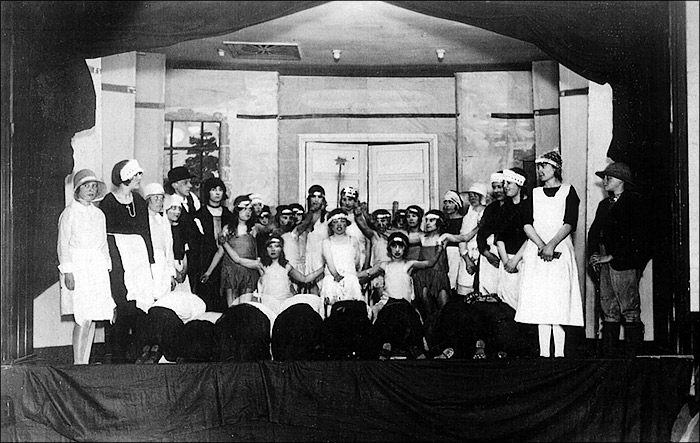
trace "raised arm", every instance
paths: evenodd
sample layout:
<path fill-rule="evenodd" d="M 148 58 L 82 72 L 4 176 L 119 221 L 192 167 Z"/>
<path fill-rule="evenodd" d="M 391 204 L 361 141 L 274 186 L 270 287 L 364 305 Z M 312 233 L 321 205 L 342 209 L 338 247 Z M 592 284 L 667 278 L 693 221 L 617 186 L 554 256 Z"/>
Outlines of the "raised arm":
<path fill-rule="evenodd" d="M 362 232 L 367 238 L 372 239 L 377 235 L 375 231 L 370 227 L 366 219 L 364 211 L 357 209 L 354 212 L 355 216 L 355 220 L 358 226 Z"/>

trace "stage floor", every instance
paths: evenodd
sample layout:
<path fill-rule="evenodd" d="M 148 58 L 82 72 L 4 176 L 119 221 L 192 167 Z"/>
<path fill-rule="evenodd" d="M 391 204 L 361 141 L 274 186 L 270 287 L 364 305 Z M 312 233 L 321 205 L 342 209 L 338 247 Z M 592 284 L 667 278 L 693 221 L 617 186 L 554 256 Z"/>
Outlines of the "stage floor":
<path fill-rule="evenodd" d="M 521 358 L 486 360 L 456 360 L 324 361 L 127 365 L 102 364 L 81 366 L 37 363 L 2 367 L 2 397 L 12 407 L 6 411 L 3 404 L 3 441 L 486 441 L 669 441 L 673 423 L 687 398 L 694 361 L 688 356 L 651 356 L 632 359 L 569 358 L 554 359 Z"/>

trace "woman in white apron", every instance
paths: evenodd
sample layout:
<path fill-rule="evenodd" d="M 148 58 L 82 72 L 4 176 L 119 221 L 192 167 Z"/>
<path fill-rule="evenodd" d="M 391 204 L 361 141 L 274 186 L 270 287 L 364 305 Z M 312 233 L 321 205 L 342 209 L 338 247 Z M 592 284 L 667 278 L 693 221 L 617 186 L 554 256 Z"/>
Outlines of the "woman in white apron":
<path fill-rule="evenodd" d="M 126 363 L 135 361 L 139 353 L 137 337 L 141 331 L 141 324 L 154 301 L 153 294 L 153 279 L 151 273 L 151 264 L 155 263 L 149 224 L 148 205 L 138 191 L 141 187 L 143 170 L 135 159 L 121 161 L 115 164 L 112 170 L 111 179 L 114 188 L 100 203 L 99 207 L 105 215 L 109 250 L 112 261 L 112 270 L 110 277 L 113 298 L 116 304 L 116 317 L 113 324 L 105 329 L 105 339 L 108 349 L 107 359 L 115 363 Z"/>
<path fill-rule="evenodd" d="M 112 298 L 109 275 L 111 263 L 107 241 L 105 215 L 92 203 L 103 198 L 106 190 L 106 184 L 97 179 L 92 170 L 84 169 L 76 173 L 73 178 L 74 200 L 64 209 L 59 218 L 57 250 L 59 265 L 61 289 L 61 314 L 66 315 L 73 314 L 75 323 L 72 339 L 74 364 L 88 364 L 95 333 L 95 321 L 113 320 L 115 304 Z"/>
<path fill-rule="evenodd" d="M 562 161 L 558 151 L 550 151 L 535 160 L 538 177 L 545 186 L 534 188 L 532 198 L 532 217 L 525 209 L 524 220 L 524 230 L 529 239 L 523 256 L 522 275 L 520 287 L 520 295 L 515 320 L 522 323 L 537 324 L 541 357 L 550 357 L 550 339 L 554 336 L 554 357 L 564 357 L 565 332 L 561 325 L 584 326 L 582 303 L 573 245 L 570 235 L 577 225 L 579 199 L 573 187 L 569 184 L 562 183 L 561 169 Z"/>

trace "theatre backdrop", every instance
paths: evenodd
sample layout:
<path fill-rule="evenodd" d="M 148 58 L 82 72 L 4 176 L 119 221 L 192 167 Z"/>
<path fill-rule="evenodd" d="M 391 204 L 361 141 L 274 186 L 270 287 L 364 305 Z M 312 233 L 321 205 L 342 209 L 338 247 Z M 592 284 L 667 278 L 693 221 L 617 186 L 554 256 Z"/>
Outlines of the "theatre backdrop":
<path fill-rule="evenodd" d="M 57 282 L 56 260 L 57 219 L 65 204 L 64 180 L 74 169 L 74 136 L 95 127 L 97 100 L 94 82 L 94 69 L 86 60 L 148 51 L 188 41 L 218 36 L 329 3 L 325 2 L 2 2 L 2 361 L 5 365 L 33 355 L 34 300 Z M 576 75 L 600 85 L 608 84 L 612 91 L 612 138 L 606 153 L 611 160 L 627 162 L 637 173 L 637 180 L 651 198 L 653 218 L 648 222 L 655 232 L 653 264 L 653 324 L 655 344 L 673 354 L 697 353 L 697 312 L 691 312 L 688 223 L 689 217 L 687 94 L 685 83 L 685 2 L 428 2 L 394 1 L 385 3 L 426 15 L 472 25 L 535 45 L 554 61 Z M 261 137 L 281 146 L 277 154 L 261 151 L 259 160 L 282 165 L 298 162 L 297 134 L 310 131 L 291 119 L 284 120 L 284 112 L 301 113 L 305 110 L 283 100 L 262 112 L 240 112 L 239 123 L 245 120 L 249 126 L 261 122 L 277 125 L 272 135 L 258 131 Z M 455 134 L 459 128 L 460 111 L 451 104 L 444 113 L 448 123 L 440 127 L 453 150 L 436 152 L 442 180 L 430 200 L 452 187 L 465 186 L 461 164 L 455 165 Z M 303 187 L 293 167 L 290 173 L 280 174 L 278 181 L 268 183 L 272 203 L 303 199 Z M 233 161 L 237 148 L 232 142 L 230 158 L 222 162 L 223 177 L 235 184 Z M 314 85 L 297 76 L 281 79 L 289 89 L 307 90 Z M 125 154 L 103 152 L 102 176 Z M 425 73 L 403 73 L 404 81 L 411 82 Z M 163 114 L 180 112 L 176 107 L 161 110 L 160 133 Z M 460 88 L 459 75 L 451 79 L 453 91 Z M 162 157 L 155 164 L 163 174 Z M 164 138 L 154 138 L 160 150 Z"/>

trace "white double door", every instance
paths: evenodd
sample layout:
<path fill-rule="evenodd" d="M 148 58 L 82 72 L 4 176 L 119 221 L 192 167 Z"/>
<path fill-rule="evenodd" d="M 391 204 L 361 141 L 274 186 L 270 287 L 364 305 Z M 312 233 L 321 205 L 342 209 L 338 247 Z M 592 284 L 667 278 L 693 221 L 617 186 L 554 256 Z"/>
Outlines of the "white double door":
<path fill-rule="evenodd" d="M 345 187 L 356 187 L 359 192 L 359 200 L 368 203 L 370 212 L 381 208 L 391 210 L 393 201 L 398 201 L 400 209 L 412 204 L 416 204 L 426 209 L 430 208 L 432 179 L 431 170 L 430 145 L 426 142 L 394 143 L 351 143 L 307 142 L 305 147 L 304 174 L 304 190 L 315 184 L 321 185 L 325 190 L 329 209 L 339 206 L 339 192 Z"/>

